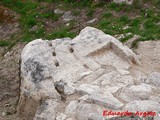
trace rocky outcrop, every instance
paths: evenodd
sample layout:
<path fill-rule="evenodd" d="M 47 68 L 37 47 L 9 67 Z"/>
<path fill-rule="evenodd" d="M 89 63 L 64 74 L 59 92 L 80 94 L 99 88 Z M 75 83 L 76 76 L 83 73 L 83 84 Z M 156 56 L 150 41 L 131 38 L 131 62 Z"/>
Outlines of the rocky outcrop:
<path fill-rule="evenodd" d="M 159 95 L 158 88 L 155 84 L 160 82 L 152 76 L 157 76 L 158 74 L 154 74 L 147 78 L 141 69 L 141 63 L 135 53 L 112 36 L 104 34 L 103 32 L 95 28 L 89 27 L 85 27 L 76 38 L 72 39 L 68 38 L 58 39 L 51 41 L 38 39 L 27 44 L 23 50 L 21 57 L 22 62 L 21 65 L 21 92 L 19 104 L 19 111 L 21 119 L 30 120 L 39 120 L 43 119 L 48 120 L 105 120 L 106 118 L 102 116 L 103 110 L 109 109 L 110 110 L 122 111 L 127 109 L 132 111 L 136 110 L 143 110 L 148 111 L 153 110 L 158 111 L 160 108 L 156 98 Z M 152 78 L 155 82 L 150 82 Z M 138 105 L 143 105 L 140 107 L 135 107 Z M 149 107 L 145 107 L 146 104 Z"/>

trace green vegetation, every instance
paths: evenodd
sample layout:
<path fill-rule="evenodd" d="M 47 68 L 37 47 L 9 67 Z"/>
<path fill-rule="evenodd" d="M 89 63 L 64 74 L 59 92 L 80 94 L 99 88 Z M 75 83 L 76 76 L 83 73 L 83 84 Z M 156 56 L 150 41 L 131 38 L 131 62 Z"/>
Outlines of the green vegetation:
<path fill-rule="evenodd" d="M 60 29 L 49 34 L 48 35 L 46 38 L 50 40 L 52 39 L 61 38 L 68 37 L 72 38 L 76 36 L 76 34 L 72 32 L 70 32 L 68 28 L 63 27 L 61 28 Z"/>
<path fill-rule="evenodd" d="M 118 4 L 111 2 L 104 3 L 104 2 L 95 3 L 93 0 L 76 0 L 78 1 L 72 0 L 35 0 L 37 1 L 29 0 L 1 0 L 0 5 L 4 6 L 14 11 L 20 15 L 19 22 L 20 24 L 21 32 L 15 35 L 19 36 L 17 37 L 11 38 L 10 42 L 6 42 L 5 40 L 0 40 L 0 46 L 3 47 L 10 46 L 14 44 L 19 41 L 28 42 L 38 38 L 47 39 L 51 40 L 57 38 L 70 37 L 72 38 L 76 36 L 79 31 L 83 27 L 78 26 L 79 28 L 77 30 L 77 25 L 81 25 L 80 20 L 86 22 L 96 17 L 94 13 L 98 13 L 98 21 L 96 24 L 92 24 L 92 26 L 102 30 L 106 33 L 114 36 L 114 35 L 131 33 L 132 34 L 121 39 L 122 42 L 125 42 L 134 35 L 139 35 L 140 37 L 139 41 L 150 40 L 155 40 L 160 39 L 160 7 L 159 9 L 160 4 L 160 0 L 153 0 L 151 1 L 147 0 L 143 1 L 138 0 L 132 5 L 127 5 L 123 3 L 122 4 Z M 85 16 L 87 21 L 80 19 L 73 20 L 69 22 L 69 26 L 66 26 L 66 23 L 62 22 L 61 18 L 62 14 L 54 14 L 54 9 L 56 8 L 66 11 L 71 11 L 75 17 L 81 16 Z M 100 9 L 103 9 L 99 12 L 96 12 Z M 147 6 L 143 6 L 145 2 Z M 5 19 L 1 14 L 1 18 Z M 1 19 L 0 21 L 3 22 L 5 21 Z"/>
<path fill-rule="evenodd" d="M 94 10 L 93 9 L 89 9 L 89 10 L 86 15 L 86 16 L 91 17 L 93 17 Z"/>
<path fill-rule="evenodd" d="M 145 7 L 140 4 L 136 3 L 136 5 L 129 6 L 124 4 L 119 4 L 111 3 L 107 5 L 107 12 L 103 14 L 102 18 L 97 25 L 97 29 L 98 28 L 104 31 L 105 33 L 113 35 L 120 34 L 132 33 L 132 35 L 126 36 L 127 37 L 121 39 L 122 42 L 125 42 L 135 34 L 140 36 L 140 37 L 139 41 L 150 40 L 156 40 L 160 39 L 160 25 L 159 20 L 160 22 L 160 16 L 159 9 L 154 7 L 144 8 Z M 113 11 L 116 11 L 116 15 L 115 15 L 109 13 L 113 13 Z M 150 3 L 151 6 L 154 5 L 156 4 Z M 124 29 L 126 25 L 129 28 Z M 139 9 L 138 5 L 142 7 Z"/>
<path fill-rule="evenodd" d="M 0 41 L 0 47 L 5 47 L 9 45 L 10 43 L 6 41 Z"/>

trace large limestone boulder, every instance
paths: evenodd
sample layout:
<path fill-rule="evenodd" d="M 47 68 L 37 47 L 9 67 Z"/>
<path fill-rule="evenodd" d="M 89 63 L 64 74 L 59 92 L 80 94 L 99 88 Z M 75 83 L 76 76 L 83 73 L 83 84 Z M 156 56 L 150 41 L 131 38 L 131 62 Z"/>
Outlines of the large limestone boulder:
<path fill-rule="evenodd" d="M 149 99 L 153 91 L 152 86 L 146 84 L 141 84 L 142 80 L 138 79 L 136 75 L 133 74 L 133 71 L 137 71 L 137 73 L 144 73 L 139 68 L 141 64 L 136 54 L 130 49 L 113 37 L 104 33 L 96 28 L 87 27 L 82 30 L 78 36 L 73 39 L 67 38 L 53 40 L 51 41 L 38 39 L 31 42 L 26 45 L 22 52 L 21 59 L 21 89 L 19 105 L 19 112 L 21 119 L 28 120 L 38 120 L 42 119 L 49 120 L 66 120 L 86 120 L 90 119 L 97 120 L 102 120 L 106 119 L 102 115 L 103 110 L 107 109 L 116 110 L 123 110 L 133 105 L 129 102 L 136 100 L 141 101 L 143 96 Z M 154 97 L 159 93 L 155 93 L 151 96 Z M 131 97 L 127 96 L 129 94 L 133 94 Z M 159 103 L 154 103 L 155 107 Z M 150 105 L 150 102 L 145 103 Z"/>

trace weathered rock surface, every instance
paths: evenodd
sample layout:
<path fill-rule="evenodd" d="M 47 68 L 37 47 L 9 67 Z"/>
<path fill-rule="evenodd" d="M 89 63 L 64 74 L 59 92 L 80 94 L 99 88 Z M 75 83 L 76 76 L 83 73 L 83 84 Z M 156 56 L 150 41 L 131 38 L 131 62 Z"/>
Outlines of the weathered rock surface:
<path fill-rule="evenodd" d="M 91 93 L 93 94 L 89 95 L 87 100 L 97 104 L 100 105 L 101 105 L 107 108 L 111 109 L 116 110 L 123 106 L 123 103 L 122 103 L 118 100 L 110 93 L 100 94 L 102 93 Z"/>
<path fill-rule="evenodd" d="M 139 111 L 145 112 L 148 111 L 159 111 L 160 109 L 160 104 L 158 102 L 147 100 L 143 100 L 145 101 L 134 101 L 127 104 L 126 103 L 125 110 L 126 110 L 134 112 Z"/>
<path fill-rule="evenodd" d="M 122 89 L 121 87 L 118 91 L 117 89 L 116 96 L 117 97 L 125 101 L 126 102 L 130 102 L 136 100 L 140 100 L 140 98 L 138 98 L 134 93 L 133 95 L 132 91 L 130 91 L 128 87 L 123 87 Z"/>
<path fill-rule="evenodd" d="M 143 83 L 138 85 L 131 85 L 133 86 L 129 87 L 129 91 L 130 91 L 134 94 L 136 94 L 134 95 L 141 99 L 144 100 L 150 99 L 149 98 L 151 93 L 152 95 L 154 92 L 154 88 L 151 86 Z"/>
<path fill-rule="evenodd" d="M 151 83 L 147 83 L 147 79 L 141 68 L 141 63 L 135 53 L 112 36 L 104 34 L 102 31 L 91 27 L 85 27 L 76 38 L 72 39 L 68 38 L 58 39 L 51 41 L 38 39 L 27 44 L 23 50 L 21 57 L 21 91 L 19 105 L 19 111 L 21 119 L 30 120 L 38 120 L 42 119 L 49 120 L 99 120 L 104 120 L 106 119 L 102 116 L 103 110 L 108 109 L 120 111 L 125 110 L 159 110 L 159 104 L 156 100 L 158 99 L 150 100 L 158 96 L 159 92 L 153 92 L 158 90 L 158 87 Z M 157 78 L 154 83 L 159 83 Z M 140 107 L 135 107 L 142 104 L 144 104 Z M 155 79 L 153 76 L 149 79 Z"/>
<path fill-rule="evenodd" d="M 58 107 L 61 105 L 55 100 L 49 99 L 51 100 L 47 100 L 42 103 L 37 109 L 36 113 L 33 120 L 39 120 L 44 119 L 51 120 L 56 119 L 56 112 L 58 111 Z"/>
<path fill-rule="evenodd" d="M 146 82 L 153 85 L 158 86 L 156 87 L 160 86 L 160 73 L 158 72 L 154 72 L 150 74 L 149 73 L 148 78 Z"/>
<path fill-rule="evenodd" d="M 65 113 L 69 116 L 70 116 L 74 117 L 76 113 L 77 105 L 78 107 L 78 102 L 76 101 L 71 101 L 68 105 L 65 110 Z"/>

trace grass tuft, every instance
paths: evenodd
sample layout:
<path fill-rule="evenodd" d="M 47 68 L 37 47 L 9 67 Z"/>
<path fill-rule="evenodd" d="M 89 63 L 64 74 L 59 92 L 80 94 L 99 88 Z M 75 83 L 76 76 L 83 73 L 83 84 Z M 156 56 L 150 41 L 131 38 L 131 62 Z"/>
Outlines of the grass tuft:
<path fill-rule="evenodd" d="M 9 46 L 10 42 L 6 41 L 0 41 L 0 47 L 4 47 Z"/>

